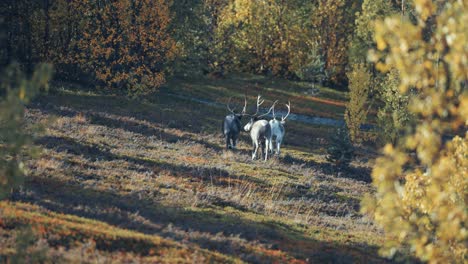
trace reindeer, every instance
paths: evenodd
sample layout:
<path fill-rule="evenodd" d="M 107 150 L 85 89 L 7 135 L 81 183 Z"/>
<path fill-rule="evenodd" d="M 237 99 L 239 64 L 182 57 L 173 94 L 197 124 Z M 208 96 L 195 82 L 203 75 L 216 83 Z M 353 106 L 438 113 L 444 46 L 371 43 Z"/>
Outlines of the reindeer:
<path fill-rule="evenodd" d="M 288 109 L 286 116 L 282 116 L 281 121 L 277 120 L 276 117 L 274 109 L 275 106 L 278 101 L 275 101 L 272 107 L 273 113 L 273 119 L 269 121 L 269 125 L 270 123 L 272 137 L 270 141 L 270 145 L 269 149 L 274 153 L 276 149 L 276 154 L 280 156 L 280 148 L 285 132 L 284 125 L 287 117 L 289 116 L 290 112 L 290 102 L 287 103 L 289 104 L 285 104 Z M 275 144 L 275 148 L 273 148 L 273 140 L 275 140 Z"/>
<path fill-rule="evenodd" d="M 247 100 L 248 99 L 244 98 L 244 105 L 243 109 L 241 113 L 235 113 L 233 109 L 232 110 L 230 106 L 231 99 L 230 97 L 227 106 L 228 111 L 232 114 L 227 115 L 223 121 L 222 128 L 222 132 L 225 137 L 226 141 L 226 149 L 236 149 L 236 142 L 238 138 L 239 134 L 241 130 L 241 118 L 245 115 L 246 111 L 247 104 Z"/>
<path fill-rule="evenodd" d="M 250 131 L 250 135 L 252 140 L 253 147 L 252 160 L 256 159 L 258 149 L 261 144 L 261 151 L 264 156 L 265 162 L 268 158 L 268 155 L 271 138 L 271 128 L 269 122 L 266 120 L 260 120 L 260 118 L 270 113 L 273 107 L 270 108 L 268 112 L 262 115 L 257 116 L 259 109 L 260 105 L 263 104 L 264 100 L 262 100 L 260 94 L 257 98 L 257 108 L 255 114 L 251 115 L 250 121 L 243 127 L 246 132 Z"/>

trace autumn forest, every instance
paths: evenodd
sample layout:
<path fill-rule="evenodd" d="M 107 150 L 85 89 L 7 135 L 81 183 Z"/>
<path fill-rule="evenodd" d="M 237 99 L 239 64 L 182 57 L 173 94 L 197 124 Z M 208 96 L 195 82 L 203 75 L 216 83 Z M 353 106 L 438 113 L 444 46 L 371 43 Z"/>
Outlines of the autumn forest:
<path fill-rule="evenodd" d="M 27 0 L 2 0 L 0 6 L 0 263 L 401 263 L 466 263 L 468 259 L 468 87 L 468 0 Z"/>

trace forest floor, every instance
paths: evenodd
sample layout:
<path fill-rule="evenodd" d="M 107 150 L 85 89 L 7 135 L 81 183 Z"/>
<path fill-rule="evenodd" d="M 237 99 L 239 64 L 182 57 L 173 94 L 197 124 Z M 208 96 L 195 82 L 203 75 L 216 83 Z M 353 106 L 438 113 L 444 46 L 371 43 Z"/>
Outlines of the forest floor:
<path fill-rule="evenodd" d="M 360 213 L 360 198 L 373 191 L 370 182 L 370 170 L 373 157 L 367 149 L 359 149 L 350 167 L 344 170 L 326 161 L 325 151 L 335 127 L 309 125 L 293 121 L 287 121 L 285 142 L 281 156 L 266 161 L 250 160 L 250 141 L 243 132 L 237 151 L 226 151 L 221 133 L 221 122 L 227 112 L 225 108 L 182 99 L 181 96 L 193 96 L 222 103 L 233 95 L 241 105 L 245 93 L 251 107 L 257 94 L 262 94 L 268 104 L 277 99 L 283 102 L 290 100 L 294 113 L 342 119 L 346 94 L 322 87 L 318 96 L 303 95 L 308 88 L 304 84 L 253 76 L 238 75 L 221 80 L 199 80 L 177 79 L 143 101 L 129 99 L 123 96 L 100 93 L 70 84 L 57 84 L 54 92 L 39 98 L 28 106 L 27 117 L 29 126 L 42 125 L 44 129 L 35 142 L 42 150 L 37 159 L 28 161 L 29 173 L 22 188 L 11 196 L 11 200 L 0 203 L 0 263 L 16 253 L 20 247 L 29 247 L 28 254 L 58 262 L 110 263 L 121 262 L 177 262 L 326 263 L 380 263 L 388 261 L 377 256 L 378 247 L 383 243 L 382 233 L 369 218 Z M 28 232 L 26 226 L 32 226 L 32 231 Z"/>

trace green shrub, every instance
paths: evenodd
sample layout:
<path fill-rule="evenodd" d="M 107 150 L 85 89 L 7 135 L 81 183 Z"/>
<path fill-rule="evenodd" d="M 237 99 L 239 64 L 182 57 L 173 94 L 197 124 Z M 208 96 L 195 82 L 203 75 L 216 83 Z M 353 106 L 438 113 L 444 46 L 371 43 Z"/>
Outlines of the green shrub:
<path fill-rule="evenodd" d="M 51 260 L 47 254 L 48 248 L 48 243 L 40 243 L 39 237 L 33 230 L 30 225 L 25 225 L 16 232 L 16 240 L 15 253 L 9 257 L 12 264 L 33 263 L 51 263 Z"/>
<path fill-rule="evenodd" d="M 328 155 L 327 156 L 327 160 L 341 167 L 345 167 L 349 165 L 354 155 L 354 148 L 351 142 L 349 132 L 347 128 L 344 126 L 337 129 L 335 133 L 331 136 L 331 141 L 327 150 Z"/>
<path fill-rule="evenodd" d="M 304 81 L 315 82 L 320 82 L 324 81 L 327 77 L 325 66 L 325 61 L 324 61 L 320 51 L 316 44 L 310 51 L 307 57 L 307 63 L 294 73 L 302 80 Z"/>
<path fill-rule="evenodd" d="M 411 119 L 411 115 L 408 109 L 408 105 L 410 96 L 407 94 L 401 94 L 398 88 L 400 82 L 399 78 L 399 74 L 396 69 L 392 69 L 385 77 L 378 90 L 380 100 L 383 102 L 383 106 L 379 110 L 377 114 L 378 119 L 379 135 L 380 140 L 385 143 L 395 143 L 402 132 Z"/>
<path fill-rule="evenodd" d="M 357 63 L 353 65 L 352 71 L 347 74 L 349 81 L 349 91 L 350 101 L 346 104 L 345 119 L 346 123 L 349 130 L 351 140 L 354 142 L 360 142 L 359 134 L 360 136 L 360 126 L 365 122 L 368 112 L 367 101 L 369 93 L 372 83 L 371 74 L 367 68 L 364 63 Z"/>
<path fill-rule="evenodd" d="M 10 190 L 21 183 L 22 178 L 26 171 L 23 161 L 25 154 L 31 153 L 32 138 L 25 130 L 23 125 L 25 110 L 24 105 L 30 101 L 42 89 L 47 89 L 52 70 L 50 65 L 44 64 L 37 66 L 30 79 L 26 78 L 20 69 L 19 65 L 15 64 L 5 69 L 0 78 L 0 198 L 5 197 Z"/>

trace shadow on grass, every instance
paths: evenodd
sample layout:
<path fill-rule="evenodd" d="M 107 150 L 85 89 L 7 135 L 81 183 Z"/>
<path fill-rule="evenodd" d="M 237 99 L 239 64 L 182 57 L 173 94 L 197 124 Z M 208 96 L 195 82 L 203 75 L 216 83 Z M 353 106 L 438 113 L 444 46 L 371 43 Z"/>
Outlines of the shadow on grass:
<path fill-rule="evenodd" d="M 229 178 L 237 178 L 254 183 L 265 188 L 271 187 L 270 184 L 260 179 L 246 175 L 234 175 L 226 170 L 218 168 L 182 165 L 178 165 L 166 162 L 139 158 L 126 155 L 121 155 L 112 153 L 110 148 L 99 146 L 101 145 L 87 143 L 85 144 L 78 142 L 71 138 L 52 136 L 45 136 L 36 140 L 36 144 L 42 145 L 44 147 L 59 152 L 64 152 L 83 157 L 92 161 L 116 161 L 123 160 L 134 164 L 143 166 L 146 171 L 151 171 L 157 173 L 161 171 L 169 171 L 172 176 L 179 177 L 190 178 L 191 180 L 208 181 L 212 184 L 225 187 L 229 184 Z"/>
<path fill-rule="evenodd" d="M 123 117 L 131 117 L 135 120 L 146 121 L 152 124 L 157 124 L 163 127 L 176 128 L 189 132 L 196 133 L 202 132 L 202 128 L 209 131 L 219 133 L 220 129 L 220 124 L 210 124 L 206 122 L 209 118 L 218 113 L 216 108 L 210 107 L 199 103 L 187 101 L 182 102 L 175 98 L 161 94 L 151 103 L 144 101 L 132 100 L 125 97 L 108 95 L 95 95 L 91 96 L 87 95 L 71 94 L 60 94 L 38 97 L 30 106 L 53 114 L 62 115 L 68 110 L 93 114 L 103 113 Z"/>
<path fill-rule="evenodd" d="M 368 183 L 372 183 L 371 173 L 371 169 L 367 168 L 359 167 L 355 167 L 349 166 L 345 167 L 334 165 L 330 163 L 319 163 L 314 161 L 306 160 L 308 161 L 298 158 L 287 155 L 280 158 L 281 162 L 287 164 L 296 164 L 300 165 L 303 164 L 307 167 L 317 169 L 325 174 L 332 175 L 336 177 L 345 178 L 351 179 Z"/>
<path fill-rule="evenodd" d="M 120 118 L 116 119 L 97 114 L 92 113 L 88 113 L 87 116 L 92 124 L 105 126 L 111 128 L 117 128 L 125 130 L 133 133 L 137 133 L 147 137 L 154 136 L 169 143 L 174 143 L 178 141 L 185 141 L 194 142 L 214 151 L 218 152 L 224 149 L 217 145 L 201 140 L 192 138 L 192 137 L 184 135 L 176 135 L 165 132 L 163 130 L 156 127 L 144 124 L 140 122 L 129 120 L 126 118 Z"/>
<path fill-rule="evenodd" d="M 123 195 L 110 190 L 100 190 L 89 188 L 84 188 L 80 184 L 52 178 L 28 177 L 26 186 L 28 190 L 26 195 L 16 195 L 15 200 L 34 203 L 56 212 L 75 215 L 100 220 L 116 226 L 149 234 L 156 234 L 183 242 L 187 240 L 209 250 L 215 250 L 228 255 L 239 257 L 245 261 L 261 263 L 275 260 L 261 252 L 257 252 L 239 239 L 235 240 L 226 238 L 238 235 L 241 239 L 256 243 L 255 241 L 267 244 L 273 244 L 273 248 L 282 250 L 292 256 L 314 262 L 352 263 L 359 262 L 385 262 L 376 255 L 376 249 L 364 244 L 358 244 L 352 246 L 313 240 L 292 229 L 286 225 L 271 221 L 261 221 L 257 222 L 230 214 L 223 214 L 210 210 L 197 211 L 192 209 L 162 206 L 152 199 L 142 198 L 135 194 Z M 192 236 L 193 232 L 208 233 L 204 237 Z M 27 195 L 33 193 L 32 197 Z"/>
<path fill-rule="evenodd" d="M 212 109 L 203 108 L 198 105 L 183 105 L 188 109 L 198 109 L 192 115 L 170 112 L 166 115 L 164 111 L 179 107 L 175 101 L 171 101 L 169 96 L 166 101 L 159 98 L 158 105 L 138 102 L 121 97 L 111 96 L 59 95 L 57 96 L 46 96 L 38 99 L 29 107 L 39 109 L 48 114 L 59 116 L 73 117 L 80 113 L 84 113 L 91 124 L 100 125 L 112 128 L 119 128 L 133 133 L 137 133 L 147 137 L 154 136 L 169 143 L 174 143 L 178 141 L 191 141 L 218 152 L 224 149 L 220 145 L 214 144 L 205 140 L 194 138 L 187 135 L 175 135 L 164 131 L 158 127 L 174 128 L 191 133 L 200 133 L 202 128 L 209 132 L 218 132 L 220 144 L 224 142 L 218 130 L 214 131 L 210 127 L 210 123 L 207 127 L 208 117 L 213 115 Z"/>
<path fill-rule="evenodd" d="M 200 103 L 174 98 L 161 92 L 155 98 L 151 98 L 152 103 L 137 101 L 120 96 L 102 95 L 58 94 L 39 97 L 29 107 L 37 108 L 46 113 L 71 117 L 79 113 L 86 113 L 92 123 L 113 128 L 119 128 L 146 136 L 159 136 L 173 144 L 177 140 L 186 140 L 195 142 L 217 151 L 223 150 L 224 140 L 221 135 L 221 123 L 226 113 L 225 109 L 205 105 Z M 305 133 L 302 125 L 297 128 L 293 125 L 288 129 L 287 144 L 292 146 L 307 147 L 312 151 L 316 148 L 316 143 L 304 138 L 309 138 L 313 135 L 315 130 L 308 129 Z M 218 145 L 199 138 L 186 136 L 177 136 L 164 133 L 159 127 L 180 129 L 185 132 L 198 134 L 202 132 L 211 134 L 220 141 Z M 241 138 L 250 144 L 250 139 L 247 134 L 243 132 L 245 136 Z M 320 133 L 315 136 L 321 137 Z"/>
<path fill-rule="evenodd" d="M 272 262 L 264 259 L 264 252 L 257 252 L 247 243 L 227 237 L 239 235 L 241 239 L 254 243 L 258 241 L 286 252 L 290 255 L 315 262 L 381 262 L 376 253 L 376 249 L 365 244 L 349 245 L 316 240 L 306 237 L 289 226 L 272 221 L 259 220 L 255 221 L 246 219 L 238 215 L 207 209 L 191 209 L 166 206 L 157 202 L 157 190 L 146 190 L 142 193 L 124 194 L 112 189 L 96 189 L 82 185 L 77 175 L 72 175 L 73 181 L 58 178 L 54 175 L 45 177 L 28 177 L 26 186 L 27 191 L 15 198 L 19 200 L 35 203 L 57 212 L 77 215 L 100 220 L 117 226 L 150 234 L 158 234 L 181 241 L 187 240 L 202 247 L 238 257 L 249 262 Z M 199 143 L 217 152 L 223 150 L 220 146 L 204 140 L 170 134 L 158 128 L 167 126 L 193 133 L 199 133 L 203 124 L 208 132 L 219 134 L 220 124 L 206 124 L 209 117 L 219 114 L 222 120 L 223 115 L 212 108 L 198 104 L 186 104 L 163 97 L 157 99 L 157 104 L 148 104 L 112 96 L 59 95 L 45 97 L 36 101 L 33 106 L 51 114 L 71 117 L 83 112 L 90 123 L 114 128 L 118 128 L 145 136 L 158 136 L 170 143 L 180 140 Z M 115 154 L 111 147 L 88 143 L 82 143 L 67 137 L 46 136 L 38 139 L 37 143 L 49 149 L 83 157 L 93 161 L 125 161 L 153 172 L 166 170 L 175 176 L 204 181 L 211 180 L 211 175 L 218 175 L 212 183 L 221 186 L 227 186 L 227 177 L 237 177 L 222 169 L 178 165 L 165 162 Z M 263 187 L 272 185 L 257 178 L 246 176 L 239 176 L 244 179 L 258 184 Z M 284 164 L 305 163 L 301 160 L 281 159 Z M 191 233 L 204 232 L 209 236 L 196 236 Z M 97 175 L 88 174 L 83 177 L 95 179 Z M 250 155 L 250 151 L 240 150 L 242 154 Z M 308 163 L 314 168 L 322 164 Z"/>

